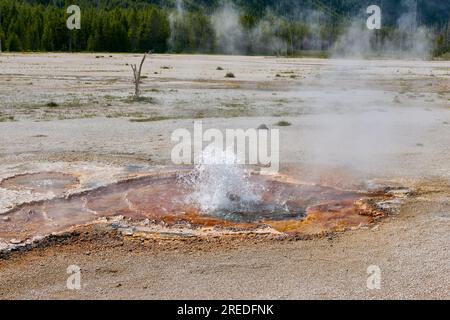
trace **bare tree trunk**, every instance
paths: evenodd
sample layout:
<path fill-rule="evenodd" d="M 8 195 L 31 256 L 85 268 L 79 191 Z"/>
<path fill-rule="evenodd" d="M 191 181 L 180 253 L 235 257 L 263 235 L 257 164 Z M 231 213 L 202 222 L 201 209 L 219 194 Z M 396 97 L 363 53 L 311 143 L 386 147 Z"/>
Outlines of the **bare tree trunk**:
<path fill-rule="evenodd" d="M 144 54 L 144 55 L 139 66 L 139 69 L 137 69 L 137 65 L 135 64 L 131 64 L 131 67 L 133 71 L 135 88 L 135 92 L 134 96 L 135 98 L 139 98 L 140 96 L 140 84 L 142 67 L 145 60 L 147 56 L 147 54 L 151 54 L 151 50 L 150 52 Z"/>

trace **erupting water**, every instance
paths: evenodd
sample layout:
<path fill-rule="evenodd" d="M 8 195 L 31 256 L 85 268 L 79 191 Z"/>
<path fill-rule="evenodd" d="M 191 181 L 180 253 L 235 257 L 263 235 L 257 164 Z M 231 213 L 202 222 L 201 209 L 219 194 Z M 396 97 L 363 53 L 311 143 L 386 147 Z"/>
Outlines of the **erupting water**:
<path fill-rule="evenodd" d="M 236 155 L 232 150 L 222 150 L 210 147 L 204 150 L 193 172 L 181 178 L 182 182 L 193 190 L 186 198 L 188 204 L 198 207 L 201 214 L 216 216 L 226 220 L 252 222 L 267 219 L 284 219 L 302 217 L 305 212 L 304 208 L 290 208 L 286 203 L 286 199 L 281 200 L 277 196 L 268 202 L 265 195 L 269 189 L 264 180 L 251 176 L 251 172 L 247 170 L 240 164 Z"/>
<path fill-rule="evenodd" d="M 187 201 L 199 207 L 200 211 L 205 214 L 216 214 L 225 215 L 235 212 L 243 212 L 252 211 L 255 205 L 261 201 L 261 195 L 264 190 L 263 186 L 255 183 L 250 180 L 250 172 L 244 169 L 238 162 L 236 155 L 230 150 L 225 151 L 213 148 L 206 148 L 198 161 L 194 171 L 181 179 L 194 190 L 187 198 Z"/>

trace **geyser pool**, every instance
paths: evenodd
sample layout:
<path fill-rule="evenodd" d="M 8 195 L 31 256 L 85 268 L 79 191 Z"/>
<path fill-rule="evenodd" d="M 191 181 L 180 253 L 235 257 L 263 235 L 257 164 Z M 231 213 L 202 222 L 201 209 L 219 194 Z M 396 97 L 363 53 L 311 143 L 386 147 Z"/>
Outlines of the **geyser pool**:
<path fill-rule="evenodd" d="M 161 223 L 170 228 L 186 228 L 198 230 L 205 228 L 213 228 L 220 233 L 229 230 L 240 230 L 248 232 L 268 229 L 287 234 L 299 234 L 310 235 L 343 230 L 369 224 L 378 217 L 384 215 L 384 211 L 376 206 L 376 202 L 394 198 L 394 195 L 379 191 L 348 191 L 327 186 L 297 182 L 290 182 L 290 177 L 283 174 L 276 176 L 265 176 L 239 168 L 227 169 L 216 177 L 222 184 L 213 179 L 203 185 L 202 179 L 216 173 L 213 168 L 204 168 L 203 172 L 167 168 L 165 171 L 145 174 L 92 190 L 32 203 L 24 203 L 3 214 L 0 220 L 0 241 L 22 241 L 35 237 L 74 229 L 79 225 L 89 224 L 100 218 L 121 216 L 137 223 L 145 220 L 155 225 Z M 214 196 L 203 198 L 199 191 L 209 190 Z M 180 177 L 196 177 L 192 183 L 184 183 Z M 40 179 L 41 175 L 29 175 L 28 179 Z M 18 188 L 17 192 L 30 192 L 30 190 Z M 227 184 L 230 178 L 233 183 Z"/>

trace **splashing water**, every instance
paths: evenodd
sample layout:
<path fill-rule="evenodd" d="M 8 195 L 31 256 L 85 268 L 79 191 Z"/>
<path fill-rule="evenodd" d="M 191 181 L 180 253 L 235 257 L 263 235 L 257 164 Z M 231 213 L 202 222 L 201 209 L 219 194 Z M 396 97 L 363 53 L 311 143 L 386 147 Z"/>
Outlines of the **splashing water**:
<path fill-rule="evenodd" d="M 232 219 L 231 215 L 237 212 L 243 214 L 254 211 L 257 206 L 261 201 L 264 190 L 264 186 L 255 183 L 249 180 L 250 173 L 242 167 L 233 151 L 229 150 L 224 151 L 219 149 L 208 147 L 203 152 L 197 163 L 193 172 L 187 176 L 183 177 L 183 182 L 193 188 L 193 192 L 187 197 L 187 202 L 191 203 L 199 207 L 200 211 L 205 214 L 213 214 Z"/>

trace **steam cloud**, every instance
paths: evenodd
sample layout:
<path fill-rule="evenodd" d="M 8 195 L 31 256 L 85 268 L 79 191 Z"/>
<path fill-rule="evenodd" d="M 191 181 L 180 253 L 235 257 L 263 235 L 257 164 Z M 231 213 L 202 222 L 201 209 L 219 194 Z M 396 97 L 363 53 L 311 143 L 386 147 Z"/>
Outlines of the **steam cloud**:
<path fill-rule="evenodd" d="M 204 44 L 208 49 L 215 45 L 222 53 L 229 54 L 261 53 L 273 55 L 285 55 L 294 47 L 306 47 L 310 49 L 321 50 L 329 47 L 331 39 L 327 39 L 323 34 L 325 22 L 329 19 L 325 13 L 309 9 L 294 7 L 281 18 L 268 8 L 265 14 L 252 28 L 244 28 L 241 19 L 244 15 L 242 11 L 229 1 L 225 1 L 209 16 L 214 34 L 214 44 Z M 397 20 L 397 29 L 387 34 L 378 30 L 368 30 L 365 23 L 368 16 L 364 8 L 357 17 L 346 21 L 346 27 L 331 49 L 331 55 L 335 58 L 364 58 L 378 56 L 387 56 L 401 58 L 416 58 L 427 59 L 431 56 L 433 39 L 432 32 L 425 27 L 417 25 L 417 18 L 415 10 L 415 2 L 411 0 L 402 0 L 402 6 L 405 11 Z M 184 7 L 183 0 L 176 0 L 176 6 L 169 17 L 171 32 L 169 46 L 173 51 L 177 51 L 176 45 L 177 40 L 185 36 L 185 30 L 181 26 L 189 22 L 186 18 L 187 13 Z M 305 37 L 301 40 L 290 40 L 294 41 L 302 41 L 302 43 L 290 43 L 282 33 L 291 32 L 283 27 L 283 23 L 291 22 L 299 22 L 306 26 Z"/>
<path fill-rule="evenodd" d="M 397 30 L 389 37 L 385 37 L 375 30 L 369 30 L 365 25 L 365 19 L 367 16 L 362 11 L 358 18 L 352 20 L 348 28 L 338 40 L 333 49 L 332 56 L 336 58 L 366 58 L 376 56 L 387 56 L 399 58 L 414 58 L 427 59 L 431 56 L 433 37 L 432 33 L 425 26 L 418 26 L 417 21 L 417 14 L 414 0 L 402 0 L 402 6 L 406 10 L 397 21 Z M 383 37 L 383 39 L 378 38 Z"/>
<path fill-rule="evenodd" d="M 408 108 L 398 108 L 395 91 L 386 91 L 377 80 L 386 78 L 385 69 L 370 66 L 366 61 L 356 60 L 330 60 L 331 68 L 312 80 L 312 84 L 304 83 L 302 88 L 312 88 L 310 93 L 307 89 L 302 90 L 301 95 L 313 95 L 315 88 L 321 88 L 319 101 L 311 106 L 317 113 L 327 113 L 326 118 L 304 115 L 305 125 L 316 126 L 316 130 L 301 132 L 302 140 L 302 162 L 348 166 L 362 172 L 387 173 L 386 163 L 392 164 L 392 172 L 400 167 L 409 169 L 412 174 L 420 170 L 420 162 L 405 163 L 402 159 L 393 158 L 395 151 L 402 147 L 406 149 L 420 141 L 426 130 L 426 125 L 434 121 L 418 102 Z M 432 49 L 432 33 L 425 27 L 417 25 L 415 10 L 412 0 L 403 0 L 405 11 L 396 21 L 397 30 L 382 41 L 377 41 L 377 32 L 366 28 L 367 15 L 364 9 L 359 16 L 352 19 L 331 50 L 333 58 L 366 58 L 380 56 L 387 56 L 399 58 L 428 58 Z M 283 21 L 272 12 L 268 11 L 251 30 L 244 30 L 240 22 L 241 11 L 230 3 L 225 3 L 212 14 L 211 19 L 217 43 L 223 52 L 229 54 L 245 53 L 249 46 L 272 53 L 281 54 L 288 52 L 290 45 L 279 34 Z M 295 9 L 286 17 L 287 21 L 301 21 L 308 26 L 307 44 L 309 48 L 321 49 L 329 44 L 321 35 L 323 21 L 327 18 L 324 13 L 310 10 L 306 12 L 299 9 Z M 173 20 L 180 19 L 184 13 L 181 4 L 173 15 Z M 392 61 L 385 62 L 391 73 L 396 69 L 397 64 Z M 423 127 L 417 127 L 417 123 L 422 123 Z M 348 82 L 352 87 L 346 88 Z"/>
<path fill-rule="evenodd" d="M 255 26 L 248 28 L 244 28 L 242 24 L 241 19 L 245 14 L 231 2 L 225 1 L 210 15 L 211 22 L 215 38 L 215 44 L 222 53 L 234 55 L 237 54 L 245 54 L 253 52 L 262 53 L 273 55 L 283 55 L 287 54 L 290 46 L 295 45 L 283 39 L 282 33 L 287 31 L 285 27 L 283 30 L 283 23 L 295 21 L 304 23 L 309 29 L 305 32 L 308 46 L 319 50 L 322 47 L 320 35 L 322 29 L 321 22 L 323 17 L 323 13 L 311 10 L 305 11 L 297 9 L 286 19 L 282 19 L 272 11 L 268 9 L 263 17 L 259 19 Z M 183 0 L 177 0 L 176 5 L 176 9 L 170 14 L 169 18 L 171 29 L 171 37 L 169 41 L 169 47 L 176 52 L 176 40 L 184 34 L 180 34 L 179 26 L 186 22 L 186 17 L 187 13 L 184 9 Z"/>

